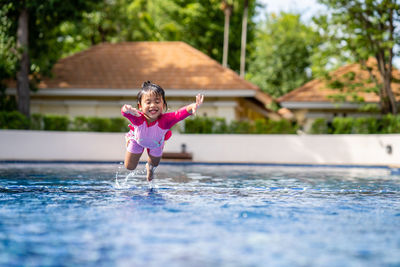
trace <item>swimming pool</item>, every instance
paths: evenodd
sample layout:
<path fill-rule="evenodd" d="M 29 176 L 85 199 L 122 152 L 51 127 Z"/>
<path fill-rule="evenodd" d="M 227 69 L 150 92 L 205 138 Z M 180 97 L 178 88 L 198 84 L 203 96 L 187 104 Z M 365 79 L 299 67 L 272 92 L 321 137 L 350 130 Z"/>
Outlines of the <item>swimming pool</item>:
<path fill-rule="evenodd" d="M 257 166 L 162 165 L 157 169 L 156 188 L 150 189 L 142 170 L 125 180 L 128 173 L 118 169 L 115 164 L 0 164 L 0 266 L 195 266 L 400 266 L 400 176 L 392 176 L 387 169 L 339 168 L 313 168 Z"/>

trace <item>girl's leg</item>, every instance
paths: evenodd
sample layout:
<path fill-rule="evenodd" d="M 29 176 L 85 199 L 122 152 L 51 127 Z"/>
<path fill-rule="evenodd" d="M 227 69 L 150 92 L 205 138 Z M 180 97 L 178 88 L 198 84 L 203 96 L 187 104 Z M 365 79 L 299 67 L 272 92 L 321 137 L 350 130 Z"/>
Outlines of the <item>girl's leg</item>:
<path fill-rule="evenodd" d="M 148 153 L 148 158 L 146 166 L 147 174 L 147 180 L 150 181 L 153 179 L 154 173 L 154 168 L 158 166 L 161 159 L 161 155 L 160 157 L 156 157 L 149 154 L 151 153 Z"/>
<path fill-rule="evenodd" d="M 127 138 L 127 149 L 126 151 L 124 164 L 127 170 L 132 170 L 136 169 L 137 166 L 140 158 L 144 150 L 144 148 L 137 144 L 137 142 L 135 140 Z"/>
<path fill-rule="evenodd" d="M 136 168 L 137 166 L 140 158 L 142 154 L 143 153 L 138 154 L 132 153 L 128 151 L 126 151 L 124 164 L 126 169 L 131 170 L 137 169 Z"/>

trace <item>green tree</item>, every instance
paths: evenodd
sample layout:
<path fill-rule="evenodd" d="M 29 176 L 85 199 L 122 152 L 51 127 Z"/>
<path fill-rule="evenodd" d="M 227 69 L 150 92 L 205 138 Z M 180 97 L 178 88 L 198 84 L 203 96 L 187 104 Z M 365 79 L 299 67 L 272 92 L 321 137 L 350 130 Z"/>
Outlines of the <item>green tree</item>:
<path fill-rule="evenodd" d="M 1 81 L 7 78 L 16 78 L 17 82 L 17 96 L 18 110 L 29 117 L 30 89 L 35 86 L 30 83 L 35 81 L 28 78 L 31 73 L 35 78 L 42 74 L 48 74 L 55 61 L 60 57 L 61 53 L 56 29 L 64 20 L 75 20 L 79 19 L 83 10 L 89 9 L 95 0 L 90 1 L 82 0 L 61 1 L 61 0 L 44 1 L 36 0 L 25 1 L 15 0 L 1 0 L 0 3 L 3 26 L 0 29 L 0 34 L 5 41 L 0 41 L 7 46 L 8 51 L 4 51 L 3 46 L 0 50 L 2 58 L 7 58 L 6 63 L 1 63 L 2 68 Z M 11 66 L 14 62 L 17 66 Z M 16 58 L 15 63 L 13 58 Z"/>
<path fill-rule="evenodd" d="M 349 55 L 358 62 L 359 62 L 369 71 L 371 80 L 374 81 L 379 90 L 381 112 L 397 114 L 397 104 L 391 86 L 393 79 L 392 75 L 394 51 L 394 46 L 400 44 L 400 32 L 397 28 L 400 21 L 400 0 L 384 0 L 380 1 L 362 0 L 319 0 L 319 2 L 327 6 L 329 10 L 329 15 L 324 15 L 315 19 L 316 23 L 320 26 L 320 30 L 330 36 L 330 44 L 336 47 L 336 51 L 343 55 Z M 374 57 L 377 63 L 377 67 L 380 77 L 376 77 L 366 63 L 370 57 Z"/>
<path fill-rule="evenodd" d="M 56 0 L 46 1 L 34 0 L 30 1 L 6 0 L 0 0 L 0 11 L 1 17 L 0 34 L 1 38 L 0 45 L 0 79 L 2 83 L 6 78 L 17 79 L 18 102 L 19 108 L 24 114 L 29 115 L 30 90 L 34 89 L 41 76 L 51 76 L 50 69 L 59 58 L 88 48 L 101 42 L 140 41 L 184 41 L 220 62 L 222 58 L 224 18 L 224 13 L 220 8 L 221 0 L 89 0 L 76 0 L 66 1 Z M 238 71 L 240 64 L 241 34 L 242 18 L 245 2 L 238 0 L 232 0 L 233 10 L 230 20 L 229 63 L 231 68 Z M 256 1 L 248 1 L 248 23 L 247 40 L 251 43 L 254 37 L 255 24 L 251 19 L 255 14 Z M 3 96 L 0 105 L 5 106 Z M 1 86 L 2 90 L 4 96 L 5 86 Z M 28 80 L 28 75 L 33 78 Z M 17 32 L 23 33 L 17 36 Z"/>
<path fill-rule="evenodd" d="M 78 21 L 66 21 L 59 27 L 59 35 L 63 42 L 64 47 L 63 50 L 65 55 L 77 52 L 99 43 L 104 42 L 143 41 L 157 41 L 172 40 L 180 38 L 180 31 L 179 26 L 165 14 L 173 13 L 179 8 L 172 0 L 117 0 L 113 1 L 101 0 L 92 10 L 82 13 L 82 19 Z"/>
<path fill-rule="evenodd" d="M 223 52 L 223 56 L 222 65 L 225 67 L 227 67 L 228 52 L 229 42 L 229 33 L 230 27 L 229 23 L 230 21 L 230 17 L 232 13 L 233 7 L 232 1 L 224 0 L 222 0 L 221 7 L 222 11 L 223 10 L 225 18 L 224 27 L 224 33 Z"/>
<path fill-rule="evenodd" d="M 18 60 L 16 56 L 16 36 L 10 36 L 9 34 L 12 27 L 12 22 L 8 19 L 6 15 L 13 6 L 10 4 L 5 4 L 0 6 L 0 111 L 6 110 L 10 111 L 15 109 L 15 103 L 14 98 L 6 94 L 6 85 L 2 81 L 10 78 L 15 74 Z"/>
<path fill-rule="evenodd" d="M 246 63 L 245 65 L 246 57 L 247 35 L 247 30 L 248 12 L 249 0 L 244 0 L 243 12 L 242 23 L 241 43 L 240 65 L 240 76 L 243 78 L 245 78 L 245 69 Z"/>
<path fill-rule="evenodd" d="M 101 42 L 142 41 L 183 41 L 198 49 L 219 62 L 222 62 L 224 26 L 224 13 L 221 9 L 221 0 L 119 0 L 109 1 L 103 0 L 91 11 L 82 13 L 82 21 L 66 22 L 61 25 L 59 35 L 63 42 L 65 55 L 79 51 Z M 238 0 L 232 1 L 233 9 L 230 19 L 229 48 L 228 63 L 230 68 L 236 71 L 240 70 L 240 56 L 242 25 L 242 18 L 245 2 Z M 247 39 L 250 43 L 254 38 L 255 24 L 251 18 L 255 15 L 256 1 L 248 1 L 248 24 Z"/>
<path fill-rule="evenodd" d="M 179 25 L 180 36 L 176 40 L 181 40 L 191 45 L 221 63 L 223 58 L 224 29 L 225 15 L 221 7 L 222 0 L 173 0 L 176 8 L 174 12 L 167 10 L 165 18 Z M 227 56 L 228 67 L 238 72 L 240 69 L 240 60 L 242 31 L 243 15 L 245 11 L 244 5 L 247 4 L 240 0 L 232 0 L 227 2 L 232 5 L 232 10 L 229 21 L 229 52 Z M 257 3 L 254 1 L 248 1 L 248 6 L 247 11 L 248 15 L 247 34 L 246 38 L 248 42 L 254 41 L 255 23 L 252 18 L 255 16 Z M 246 50 L 250 52 L 251 47 Z"/>
<path fill-rule="evenodd" d="M 313 51 L 318 45 L 320 40 L 318 34 L 309 26 L 307 26 L 301 22 L 300 15 L 281 12 L 278 16 L 274 14 L 270 14 L 263 25 L 257 30 L 256 39 L 253 44 L 254 48 L 248 72 L 246 77 L 272 96 L 279 97 L 300 86 L 311 79 L 311 67 L 312 63 L 311 58 Z"/>

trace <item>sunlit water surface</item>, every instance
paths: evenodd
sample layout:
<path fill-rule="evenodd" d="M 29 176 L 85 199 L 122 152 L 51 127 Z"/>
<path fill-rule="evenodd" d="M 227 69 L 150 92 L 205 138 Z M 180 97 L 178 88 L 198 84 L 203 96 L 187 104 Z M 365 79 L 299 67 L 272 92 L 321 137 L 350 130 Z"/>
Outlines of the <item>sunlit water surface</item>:
<path fill-rule="evenodd" d="M 158 168 L 154 188 L 145 181 L 143 164 L 139 166 L 139 171 L 130 175 L 116 164 L 104 165 L 42 164 L 0 164 L 0 266 L 236 266 L 400 266 L 400 177 L 391 175 L 387 169 L 311 168 L 244 166 L 162 165 Z"/>

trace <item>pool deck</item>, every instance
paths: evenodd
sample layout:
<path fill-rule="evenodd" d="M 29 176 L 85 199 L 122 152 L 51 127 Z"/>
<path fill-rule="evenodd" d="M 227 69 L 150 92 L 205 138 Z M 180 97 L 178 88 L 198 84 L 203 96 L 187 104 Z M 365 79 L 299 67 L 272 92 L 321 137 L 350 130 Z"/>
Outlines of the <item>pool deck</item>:
<path fill-rule="evenodd" d="M 180 155 L 184 158 L 176 160 L 192 164 L 245 164 L 295 166 L 299 165 L 322 166 L 345 166 L 383 167 L 395 169 L 400 168 L 400 134 L 380 135 L 232 135 L 182 134 L 174 133 L 171 139 L 167 141 L 164 151 L 170 155 Z M 124 143 L 124 133 L 66 132 L 42 131 L 0 130 L 0 162 L 123 162 L 125 152 Z M 162 160 L 172 164 L 177 161 L 171 158 Z M 184 145 L 186 154 L 180 154 Z M 146 152 L 141 160 L 146 160 Z"/>

